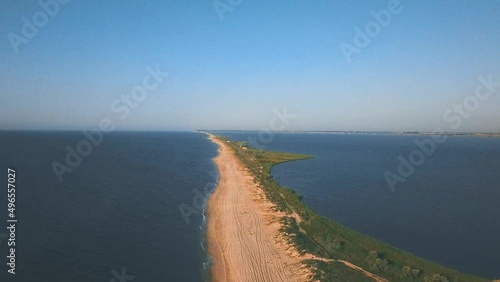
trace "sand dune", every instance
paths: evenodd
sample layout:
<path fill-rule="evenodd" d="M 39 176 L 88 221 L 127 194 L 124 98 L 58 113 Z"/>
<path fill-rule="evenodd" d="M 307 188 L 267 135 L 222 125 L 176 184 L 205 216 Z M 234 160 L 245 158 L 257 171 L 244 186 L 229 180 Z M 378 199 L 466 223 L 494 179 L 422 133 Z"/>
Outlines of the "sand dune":
<path fill-rule="evenodd" d="M 218 168 L 220 176 L 218 186 L 208 201 L 208 232 L 209 252 L 213 260 L 212 271 L 212 281 L 223 282 L 252 281 L 306 281 L 310 272 L 302 266 L 299 262 L 306 257 L 300 257 L 296 251 L 279 236 L 278 232 L 280 225 L 278 221 L 279 214 L 271 210 L 272 205 L 265 199 L 263 192 L 252 180 L 252 178 L 241 163 L 227 145 L 211 136 L 212 141 L 219 145 L 219 154 L 214 160 Z"/>

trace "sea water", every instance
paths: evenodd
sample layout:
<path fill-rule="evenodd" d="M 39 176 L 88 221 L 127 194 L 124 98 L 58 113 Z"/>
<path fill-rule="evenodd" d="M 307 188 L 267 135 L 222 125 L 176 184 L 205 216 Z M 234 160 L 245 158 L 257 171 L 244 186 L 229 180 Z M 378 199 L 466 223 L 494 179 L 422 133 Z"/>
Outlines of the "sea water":
<path fill-rule="evenodd" d="M 210 142 L 204 134 L 189 132 L 117 132 L 104 135 L 101 143 L 92 149 L 71 172 L 64 173 L 61 183 L 51 166 L 55 161 L 66 166 L 67 146 L 77 151 L 78 142 L 88 139 L 80 132 L 12 132 L 2 131 L 0 135 L 0 187 L 4 187 L 0 193 L 0 234 L 6 234 L 7 204 L 7 168 L 15 168 L 17 181 L 16 212 L 18 220 L 16 234 L 16 275 L 6 274 L 7 240 L 0 236 L 0 281 L 69 281 L 74 282 L 117 281 L 203 281 L 207 279 L 208 258 L 204 250 L 203 209 L 207 197 L 217 180 L 217 171 L 212 159 L 217 154 L 216 145 Z M 185 208 L 184 216 L 179 207 Z"/>

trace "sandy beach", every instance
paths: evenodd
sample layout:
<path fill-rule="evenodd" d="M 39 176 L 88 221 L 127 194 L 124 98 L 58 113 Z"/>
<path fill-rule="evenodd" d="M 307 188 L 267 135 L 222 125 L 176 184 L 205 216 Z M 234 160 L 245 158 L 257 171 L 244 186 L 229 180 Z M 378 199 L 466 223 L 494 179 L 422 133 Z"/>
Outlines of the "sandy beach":
<path fill-rule="evenodd" d="M 265 199 L 264 193 L 258 185 L 254 183 L 251 176 L 227 145 L 211 136 L 211 140 L 219 146 L 219 154 L 214 160 L 218 168 L 220 177 L 218 185 L 208 201 L 208 249 L 213 261 L 211 271 L 212 281 L 222 282 L 251 281 L 307 281 L 310 274 L 299 262 L 306 258 L 300 256 L 279 234 L 280 223 L 278 221 L 280 214 L 272 210 L 272 204 Z"/>

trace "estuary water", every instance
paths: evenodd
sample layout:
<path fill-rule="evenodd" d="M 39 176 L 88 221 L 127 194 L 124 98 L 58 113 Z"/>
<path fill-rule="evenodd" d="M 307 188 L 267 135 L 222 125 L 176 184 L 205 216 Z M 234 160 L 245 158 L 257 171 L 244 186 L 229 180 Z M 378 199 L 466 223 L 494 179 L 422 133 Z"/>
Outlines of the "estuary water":
<path fill-rule="evenodd" d="M 259 136 L 258 132 L 217 132 L 234 140 L 247 141 L 268 150 L 282 151 L 315 155 L 314 159 L 286 163 L 273 167 L 272 176 L 281 184 L 297 191 L 303 198 L 304 203 L 319 213 L 356 230 L 427 259 L 464 272 L 492 279 L 500 277 L 500 138 L 449 137 L 444 143 L 438 144 L 434 153 L 429 157 L 402 183 L 397 183 L 394 192 L 390 189 L 384 176 L 385 171 L 397 173 L 400 155 L 407 160 L 410 153 L 418 148 L 414 141 L 429 138 L 420 136 L 374 135 L 305 134 L 279 133 Z"/>

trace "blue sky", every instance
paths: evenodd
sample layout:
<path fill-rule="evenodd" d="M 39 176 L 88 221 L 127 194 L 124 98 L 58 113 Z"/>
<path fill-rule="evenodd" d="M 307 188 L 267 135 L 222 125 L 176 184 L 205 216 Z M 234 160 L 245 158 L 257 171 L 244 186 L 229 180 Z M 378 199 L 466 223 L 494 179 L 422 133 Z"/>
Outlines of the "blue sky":
<path fill-rule="evenodd" d="M 59 5 L 59 11 L 15 52 L 9 39 L 11 32 L 22 36 L 23 16 L 29 21 L 42 9 L 37 1 L 1 1 L 0 35 L 0 129 L 96 129 L 103 118 L 111 118 L 119 129 L 129 130 L 257 129 L 268 128 L 274 114 L 272 109 L 285 110 L 295 116 L 285 128 L 292 130 L 410 130 L 429 131 L 439 127 L 448 131 L 500 131 L 500 89 L 480 105 L 458 128 L 454 129 L 442 118 L 445 112 L 472 94 L 479 83 L 478 77 L 492 75 L 495 81 L 500 81 L 500 1 L 401 1 L 402 12 L 392 15 L 389 23 L 348 63 L 340 47 L 341 42 L 354 44 L 355 27 L 363 29 L 373 18 L 371 12 L 386 9 L 389 1 L 243 1 L 220 18 L 211 0 L 153 1 L 74 1 Z M 148 66 L 170 73 L 161 83 L 122 120 L 111 108 L 113 101 L 130 93 L 135 86 L 141 85 Z"/>

